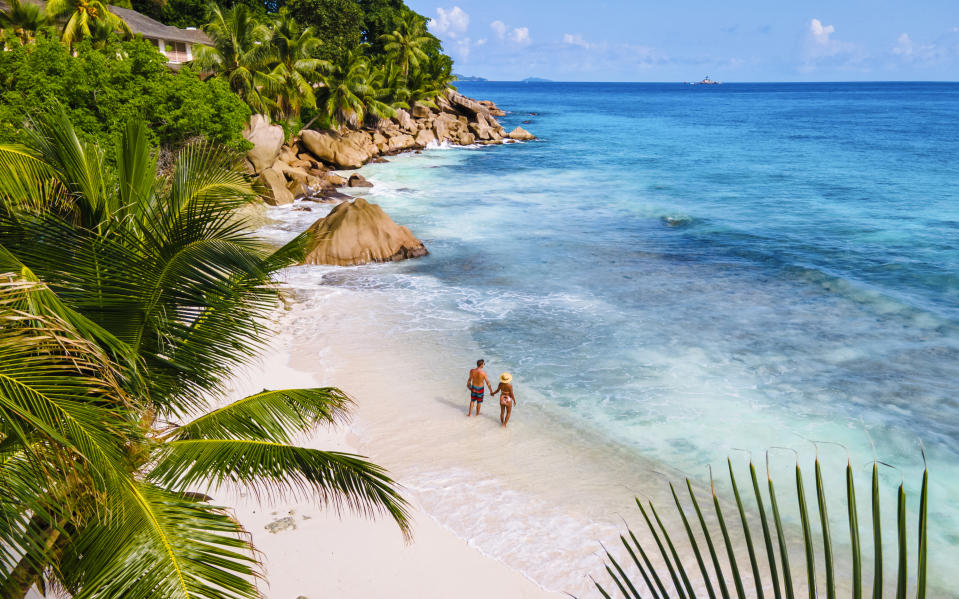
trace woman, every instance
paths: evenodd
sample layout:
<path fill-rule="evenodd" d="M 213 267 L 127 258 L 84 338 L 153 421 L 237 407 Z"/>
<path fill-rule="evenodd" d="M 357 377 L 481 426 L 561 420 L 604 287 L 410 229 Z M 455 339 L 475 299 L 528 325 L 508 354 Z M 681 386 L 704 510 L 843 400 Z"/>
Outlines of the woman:
<path fill-rule="evenodd" d="M 501 413 L 500 418 L 503 427 L 506 426 L 510 418 L 512 406 L 516 405 L 516 400 L 512 384 L 512 375 L 509 373 L 502 373 L 499 379 L 499 384 L 496 390 L 491 393 L 491 397 L 500 392 L 500 399 Z"/>

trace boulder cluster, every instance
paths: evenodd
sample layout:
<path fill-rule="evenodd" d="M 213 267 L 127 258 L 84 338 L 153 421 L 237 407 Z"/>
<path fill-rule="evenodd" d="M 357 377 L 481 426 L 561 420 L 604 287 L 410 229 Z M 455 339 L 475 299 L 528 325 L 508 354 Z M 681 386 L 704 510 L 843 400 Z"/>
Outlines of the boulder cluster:
<path fill-rule="evenodd" d="M 254 145 L 245 158 L 247 171 L 255 177 L 263 200 L 270 205 L 290 204 L 300 198 L 339 204 L 327 216 L 316 221 L 309 229 L 310 236 L 304 263 L 345 266 L 408 259 L 428 254 L 425 245 L 406 228 L 395 223 L 378 205 L 340 193 L 337 189 L 345 187 L 361 188 L 373 186 L 361 174 L 353 173 L 347 178 L 333 172 L 338 169 L 355 169 L 370 161 L 383 161 L 383 156 L 425 148 L 431 144 L 446 143 L 461 145 L 502 143 L 507 140 L 522 141 L 536 139 L 533 135 L 519 126 L 509 133 L 494 118 L 506 114 L 490 101 L 476 101 L 450 90 L 436 100 L 436 110 L 418 103 L 409 111 L 399 110 L 394 118 L 382 121 L 376 128 L 340 131 L 303 130 L 291 143 L 286 144 L 284 129 L 260 114 L 252 118 L 244 136 Z M 292 209 L 311 211 L 301 204 Z"/>
<path fill-rule="evenodd" d="M 431 144 L 446 143 L 461 145 L 502 143 L 506 140 L 524 141 L 536 138 L 520 126 L 508 133 L 494 117 L 506 114 L 492 102 L 472 100 L 450 89 L 435 100 L 436 109 L 415 103 L 411 111 L 399 110 L 394 118 L 381 121 L 378 127 L 358 130 L 334 131 L 303 130 L 290 144 L 285 144 L 282 126 L 272 125 L 262 114 L 252 117 L 245 136 L 253 145 L 246 158 L 246 167 L 249 173 L 256 176 L 264 201 L 272 205 L 288 204 L 301 197 L 340 202 L 345 198 L 335 190 L 343 186 L 362 187 L 371 186 L 358 174 L 346 179 L 330 171 L 336 169 L 353 169 L 386 155 L 425 148 Z"/>

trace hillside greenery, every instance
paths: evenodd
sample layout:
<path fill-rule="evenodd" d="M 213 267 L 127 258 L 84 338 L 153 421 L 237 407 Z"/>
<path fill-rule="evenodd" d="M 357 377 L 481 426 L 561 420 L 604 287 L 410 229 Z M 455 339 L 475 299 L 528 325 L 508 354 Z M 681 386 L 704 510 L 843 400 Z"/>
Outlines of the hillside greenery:
<path fill-rule="evenodd" d="M 62 106 L 84 140 L 100 142 L 110 163 L 114 157 L 112 140 L 133 115 L 143 119 L 149 127 L 148 139 L 154 144 L 172 150 L 197 137 L 237 150 L 244 149 L 243 128 L 251 113 L 266 113 L 293 134 L 305 125 L 320 128 L 373 125 L 418 102 L 428 106 L 454 82 L 451 59 L 443 53 L 439 40 L 427 31 L 427 20 L 398 0 L 247 0 L 217 4 L 202 0 L 139 0 L 127 5 L 162 22 L 180 27 L 200 26 L 212 40 L 211 46 L 194 46 L 194 60 L 176 71 L 168 69 L 165 57 L 150 43 L 132 36 L 128 26 L 99 1 L 53 0 L 43 9 L 22 0 L 13 0 L 0 17 L 0 78 L 0 142 L 21 139 L 27 117 Z"/>
<path fill-rule="evenodd" d="M 0 141 L 14 142 L 22 139 L 24 119 L 32 114 L 48 112 L 61 105 L 85 140 L 92 141 L 114 140 L 132 117 L 142 118 L 149 126 L 149 138 L 156 144 L 174 148 L 193 138 L 200 137 L 238 151 L 246 146 L 241 132 L 250 114 L 250 108 L 231 91 L 226 82 L 215 78 L 204 81 L 190 68 L 174 73 L 165 66 L 165 58 L 147 43 L 114 39 L 101 45 L 90 39 L 77 43 L 72 51 L 54 36 L 41 32 L 33 43 L 15 46 L 0 54 L 0 68 L 2 87 L 0 91 Z M 112 161 L 114 144 L 103 144 Z"/>

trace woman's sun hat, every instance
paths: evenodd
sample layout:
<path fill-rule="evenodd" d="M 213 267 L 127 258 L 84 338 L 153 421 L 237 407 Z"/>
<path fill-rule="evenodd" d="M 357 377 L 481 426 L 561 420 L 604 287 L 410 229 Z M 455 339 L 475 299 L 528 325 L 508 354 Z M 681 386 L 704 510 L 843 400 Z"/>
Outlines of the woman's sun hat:
<path fill-rule="evenodd" d="M 506 372 L 501 374 L 499 380 L 503 383 L 509 384 L 512 380 L 512 376 L 510 373 Z"/>

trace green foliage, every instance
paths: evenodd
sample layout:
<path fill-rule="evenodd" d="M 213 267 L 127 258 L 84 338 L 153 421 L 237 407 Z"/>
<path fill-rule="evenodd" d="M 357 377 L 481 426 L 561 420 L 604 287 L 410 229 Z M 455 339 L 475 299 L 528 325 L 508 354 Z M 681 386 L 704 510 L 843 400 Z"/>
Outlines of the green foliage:
<path fill-rule="evenodd" d="M 20 0 L 8 0 L 8 9 L 0 11 L 0 49 L 11 48 L 31 42 L 38 32 L 50 26 L 50 20 L 39 5 L 34 4 Z"/>
<path fill-rule="evenodd" d="M 67 19 L 63 26 L 61 38 L 63 42 L 71 45 L 81 39 L 91 36 L 93 29 L 98 25 L 128 37 L 133 36 L 129 26 L 119 17 L 110 11 L 105 3 L 99 0 L 48 0 L 45 7 L 45 11 L 49 19 Z"/>
<path fill-rule="evenodd" d="M 359 5 L 353 0 L 289 0 L 286 5 L 289 13 L 296 21 L 312 28 L 316 37 L 321 41 L 322 45 L 319 57 L 326 59 L 333 59 L 357 48 L 361 42 L 364 15 Z"/>
<path fill-rule="evenodd" d="M 212 46 L 198 46 L 195 50 L 194 64 L 198 69 L 211 71 L 219 78 L 227 80 L 230 88 L 256 112 L 269 113 L 276 109 L 276 102 L 261 91 L 265 88 L 276 87 L 280 82 L 270 80 L 268 69 L 274 53 L 270 43 L 273 33 L 267 25 L 260 23 L 252 12 L 243 4 L 228 9 L 213 5 L 211 11 L 213 20 L 203 28 L 213 42 Z"/>
<path fill-rule="evenodd" d="M 412 11 L 407 11 L 400 19 L 394 30 L 388 33 L 381 35 L 379 39 L 383 44 L 384 51 L 400 66 L 401 72 L 404 76 L 409 76 L 411 70 L 416 71 L 429 60 L 426 50 L 427 46 L 436 39 L 426 32 L 426 22 L 423 17 Z"/>
<path fill-rule="evenodd" d="M 358 4 L 363 12 L 363 41 L 372 45 L 370 50 L 373 55 L 383 54 L 383 46 L 379 40 L 380 36 L 392 32 L 396 27 L 408 8 L 402 0 L 358 0 Z"/>
<path fill-rule="evenodd" d="M 288 13 L 287 9 L 282 9 L 273 24 L 273 35 L 270 41 L 273 52 L 272 60 L 274 64 L 267 89 L 275 95 L 278 115 L 286 121 L 298 119 L 302 108 L 316 108 L 316 98 L 314 87 L 322 78 L 322 72 L 329 69 L 330 63 L 316 57 L 323 43 L 314 36 L 311 27 L 302 25 Z"/>
<path fill-rule="evenodd" d="M 727 577 L 731 574 L 736 597 L 746 597 L 746 581 L 741 572 L 747 562 L 757 598 L 762 599 L 765 589 L 771 588 L 776 598 L 796 599 L 803 586 L 811 599 L 823 588 L 828 599 L 836 598 L 837 563 L 827 509 L 827 497 L 818 456 L 814 465 L 815 490 L 819 524 L 817 532 L 807 499 L 802 471 L 797 461 L 795 472 L 795 493 L 801 527 L 801 544 L 805 574 L 790 569 L 790 530 L 784 527 L 772 476 L 767 472 L 767 495 L 761 489 L 754 464 L 750 461 L 749 473 L 764 544 L 754 543 L 749 522 L 731 462 L 728 461 L 729 476 L 741 527 L 742 543 L 733 534 L 734 521 L 727 523 L 714 483 L 711 490 L 712 504 L 725 550 L 726 564 L 722 564 L 713 540 L 716 530 L 707 524 L 690 480 L 685 480 L 689 497 L 711 560 L 712 570 L 708 568 L 685 506 L 671 483 L 670 490 L 684 529 L 674 533 L 677 540 L 685 536 L 695 556 L 695 566 L 678 554 L 669 528 L 664 524 L 652 503 L 636 501 L 678 598 L 695 597 L 691 580 L 699 579 L 711 599 L 720 596 L 727 599 L 732 595 Z M 863 598 L 862 552 L 852 462 L 846 462 L 846 505 L 848 512 L 850 559 L 849 585 L 854 599 Z M 647 553 L 650 544 L 639 541 L 632 530 L 628 530 L 629 540 L 624 536 L 619 537 L 651 596 L 666 598 L 673 596 L 664 584 L 664 567 L 652 564 Z M 898 564 L 895 576 L 896 597 L 906 598 L 910 579 L 905 486 L 901 483 L 898 487 L 896 509 L 897 518 L 896 545 Z M 874 554 L 873 597 L 881 597 L 884 580 L 878 462 L 872 468 L 871 512 Z M 917 529 L 918 562 L 915 568 L 915 591 L 917 597 L 925 597 L 926 587 L 927 504 L 928 472 L 923 472 Z M 633 581 L 609 550 L 606 570 L 625 599 L 642 597 Z M 822 564 L 826 578 L 817 582 L 817 564 Z M 602 585 L 594 581 L 602 597 L 612 597 Z M 766 495 L 771 509 L 771 519 L 764 508 Z M 743 559 L 743 543 L 749 560 Z"/>
<path fill-rule="evenodd" d="M 351 402 L 341 391 L 330 388 L 266 391 L 205 414 L 206 398 L 220 391 L 226 376 L 255 353 L 263 336 L 262 322 L 278 301 L 272 274 L 303 256 L 303 237 L 273 251 L 255 239 L 235 211 L 255 196 L 245 176 L 230 169 L 235 157 L 218 145 L 192 144 L 178 152 L 172 174 L 161 177 L 142 122 L 127 123 L 115 151 L 115 169 L 105 162 L 103 149 L 81 140 L 63 112 L 37 119 L 24 133 L 25 144 L 0 144 L 0 380 L 0 588 L 0 597 L 22 597 L 44 571 L 73 597 L 257 598 L 255 579 L 262 574 L 246 534 L 225 508 L 209 504 L 202 492 L 226 482 L 242 484 L 262 496 L 307 496 L 365 514 L 386 513 L 409 535 L 406 506 L 386 472 L 358 456 L 290 446 L 288 441 L 320 424 L 342 421 Z"/>
<path fill-rule="evenodd" d="M 162 23 L 180 28 L 193 27 L 198 27 L 209 20 L 209 0 L 135 0 L 131 3 L 133 9 Z"/>
<path fill-rule="evenodd" d="M 246 146 L 242 131 L 250 109 L 233 94 L 221 80 L 203 81 L 189 68 L 174 74 L 165 65 L 165 59 L 148 43 L 141 41 L 105 43 L 102 48 L 94 48 L 92 42 L 81 42 L 75 47 L 76 55 L 52 37 L 41 35 L 35 43 L 0 53 L 0 141 L 17 141 L 23 139 L 23 124 L 30 115 L 62 106 L 87 141 L 98 141 L 105 147 L 109 161 L 114 159 L 113 144 L 108 142 L 116 138 L 131 118 L 143 118 L 152 126 L 151 139 L 164 146 L 177 146 L 192 138 L 202 137 L 239 150 Z"/>

